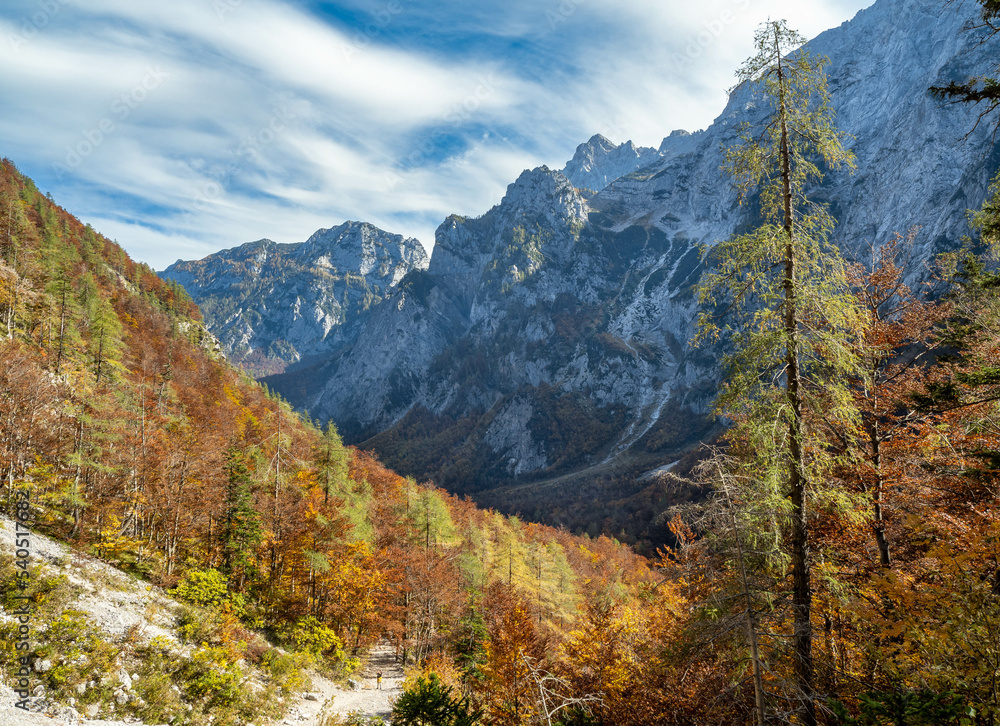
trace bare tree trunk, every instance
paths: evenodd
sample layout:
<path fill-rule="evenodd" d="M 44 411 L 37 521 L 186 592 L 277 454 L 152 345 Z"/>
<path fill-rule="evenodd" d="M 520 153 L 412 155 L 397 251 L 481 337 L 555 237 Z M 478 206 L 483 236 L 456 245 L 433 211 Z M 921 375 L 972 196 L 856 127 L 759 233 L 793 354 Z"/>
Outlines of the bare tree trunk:
<path fill-rule="evenodd" d="M 869 429 L 870 440 L 872 449 L 872 462 L 876 478 L 873 495 L 873 512 L 874 516 L 873 527 L 876 541 L 880 555 L 880 563 L 883 568 L 891 568 L 891 556 L 889 543 L 885 533 L 885 526 L 883 510 L 884 478 L 882 469 L 880 441 L 878 427 L 878 421 L 873 418 L 870 424 Z"/>

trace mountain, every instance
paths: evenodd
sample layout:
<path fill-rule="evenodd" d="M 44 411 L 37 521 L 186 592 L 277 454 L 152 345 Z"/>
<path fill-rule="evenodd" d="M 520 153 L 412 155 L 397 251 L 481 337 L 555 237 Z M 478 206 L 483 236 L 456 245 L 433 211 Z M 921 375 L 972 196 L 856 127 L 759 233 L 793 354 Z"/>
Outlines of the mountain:
<path fill-rule="evenodd" d="M 602 135 L 598 134 L 577 148 L 573 158 L 567 163 L 562 172 L 576 188 L 598 191 L 602 190 L 615 180 L 655 161 L 660 155 L 659 150 L 649 147 L 636 147 L 630 140 L 620 145 L 615 144 Z"/>
<path fill-rule="evenodd" d="M 288 366 L 326 356 L 357 334 L 357 324 L 363 312 L 382 301 L 410 270 L 427 267 L 428 258 L 418 240 L 388 233 L 369 224 L 349 221 L 337 227 L 318 230 L 305 243 L 281 244 L 262 239 L 191 262 L 178 261 L 161 273 L 164 278 L 181 283 L 204 311 L 211 331 L 221 340 L 230 358 L 255 375 L 282 372 Z"/>
<path fill-rule="evenodd" d="M 721 170 L 725 148 L 737 142 L 743 123 L 759 124 L 768 113 L 753 88 L 741 88 L 710 127 L 697 133 L 673 132 L 653 154 L 628 144 L 618 148 L 598 136 L 582 146 L 562 173 L 543 167 L 522 173 L 498 205 L 479 218 L 450 217 L 439 227 L 429 267 L 408 272 L 384 303 L 370 308 L 358 333 L 317 364 L 266 379 L 269 384 L 318 418 L 335 420 L 347 439 L 374 449 L 395 468 L 474 495 L 479 502 L 578 527 L 600 520 L 664 494 L 640 474 L 680 457 L 715 427 L 707 414 L 718 384 L 718 351 L 689 347 L 697 307 L 692 288 L 701 271 L 701 248 L 755 223 L 755 202 L 742 206 Z M 858 171 L 830 173 L 810 196 L 827 204 L 839 223 L 833 235 L 849 257 L 913 227 L 919 228 L 911 279 L 925 274 L 922 263 L 960 243 L 967 209 L 980 205 L 1000 157 L 985 123 L 975 129 L 975 109 L 939 104 L 926 90 L 973 74 L 998 54 L 997 38 L 981 46 L 976 35 L 962 32 L 973 8 L 931 0 L 883 0 L 810 42 L 808 51 L 829 57 L 829 84 L 839 127 L 850 136 Z M 620 171 L 625 173 L 594 194 L 580 191 L 581 185 L 599 186 Z"/>

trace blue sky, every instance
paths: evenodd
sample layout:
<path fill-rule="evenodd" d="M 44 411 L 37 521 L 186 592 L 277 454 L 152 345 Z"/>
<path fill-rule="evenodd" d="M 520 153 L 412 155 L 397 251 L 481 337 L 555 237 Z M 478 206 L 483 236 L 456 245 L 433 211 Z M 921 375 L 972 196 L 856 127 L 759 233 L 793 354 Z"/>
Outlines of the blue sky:
<path fill-rule="evenodd" d="M 281 242 L 303 241 L 315 230 L 356 218 L 418 239 L 430 250 L 434 229 L 449 214 L 480 215 L 498 202 L 522 169 L 542 165 L 561 168 L 580 144 L 598 132 L 616 141 L 655 147 L 672 129 L 704 129 L 723 108 L 735 68 L 751 53 L 754 28 L 769 17 L 782 17 L 809 38 L 850 18 L 873 0 L 518 0 L 471 2 L 452 0 L 5 0 L 0 6 L 0 150 L 64 206 L 156 268 L 264 237 Z"/>

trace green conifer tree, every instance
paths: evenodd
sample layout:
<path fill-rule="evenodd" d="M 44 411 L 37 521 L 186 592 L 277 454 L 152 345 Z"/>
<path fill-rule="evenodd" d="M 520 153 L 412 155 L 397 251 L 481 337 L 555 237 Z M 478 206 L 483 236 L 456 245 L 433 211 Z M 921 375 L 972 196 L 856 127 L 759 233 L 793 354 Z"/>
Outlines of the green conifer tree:
<path fill-rule="evenodd" d="M 95 377 L 95 382 L 99 385 L 103 379 L 111 378 L 111 371 L 122 367 L 120 360 L 123 349 L 121 337 L 122 333 L 122 325 L 110 302 L 106 298 L 98 297 L 93 303 L 90 325 L 90 335 L 89 348 L 93 361 Z"/>
<path fill-rule="evenodd" d="M 50 323 L 52 330 L 50 347 L 55 355 L 55 374 L 61 374 L 65 358 L 71 358 L 74 351 L 82 347 L 82 343 L 77 324 L 79 313 L 70 273 L 65 265 L 58 265 L 47 287 L 47 291 L 52 299 L 50 314 L 53 319 Z"/>
<path fill-rule="evenodd" d="M 327 424 L 318 452 L 317 460 L 318 468 L 318 480 L 324 490 L 324 502 L 328 502 L 330 495 L 340 493 L 348 482 L 348 453 L 333 421 Z"/>
<path fill-rule="evenodd" d="M 737 422 L 729 437 L 742 450 L 744 462 L 760 490 L 755 496 L 769 498 L 784 539 L 792 574 L 793 664 L 800 704 L 798 720 L 808 726 L 816 724 L 811 621 L 812 584 L 807 519 L 811 499 L 818 495 L 827 462 L 819 431 L 808 422 L 828 416 L 851 421 L 854 407 L 845 380 L 857 364 L 845 342 L 860 320 L 847 289 L 841 255 L 827 240 L 835 222 L 825 209 L 808 201 L 808 186 L 821 178 L 819 159 L 828 167 L 853 166 L 853 158 L 834 126 L 823 68 L 827 60 L 814 58 L 802 47 L 802 37 L 780 21 L 763 24 L 755 36 L 756 52 L 738 71 L 738 87 L 771 107 L 763 129 L 745 128 L 740 142 L 727 151 L 726 166 L 744 201 L 758 194 L 764 222 L 754 230 L 718 243 L 710 253 L 714 268 L 700 285 L 700 298 L 706 309 L 699 317 L 699 340 L 727 337 L 732 351 L 725 360 L 725 388 L 717 403 L 717 412 Z M 727 313 L 724 328 L 716 311 L 723 306 Z"/>
<path fill-rule="evenodd" d="M 225 515 L 221 530 L 221 541 L 223 557 L 223 572 L 229 576 L 230 583 L 236 583 L 241 590 L 248 581 L 256 578 L 256 565 L 255 550 L 263 538 L 263 529 L 259 515 L 253 505 L 252 482 L 247 454 L 234 446 L 227 451 L 225 467 L 228 481 L 226 490 Z"/>

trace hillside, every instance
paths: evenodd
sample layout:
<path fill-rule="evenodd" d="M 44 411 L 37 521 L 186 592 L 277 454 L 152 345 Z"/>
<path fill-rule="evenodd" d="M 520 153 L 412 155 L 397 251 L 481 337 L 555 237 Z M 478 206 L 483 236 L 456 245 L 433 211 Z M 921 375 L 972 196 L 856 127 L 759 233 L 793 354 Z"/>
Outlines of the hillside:
<path fill-rule="evenodd" d="M 51 638 L 36 670 L 44 693 L 31 700 L 37 711 L 28 713 L 14 705 L 21 700 L 9 686 L 0 683 L 0 721 L 7 726 L 30 726 L 55 722 L 91 726 L 114 726 L 136 722 L 134 714 L 143 710 L 140 703 L 154 699 L 162 687 L 162 660 L 175 665 L 197 658 L 198 647 L 181 623 L 211 615 L 170 597 L 162 589 L 127 574 L 91 556 L 84 555 L 59 542 L 36 533 L 32 535 L 32 575 L 46 583 L 47 601 L 36 614 L 73 634 L 75 643 Z M 244 673 L 257 689 L 266 691 L 275 683 L 283 683 L 282 710 L 304 726 L 319 726 L 322 707 L 332 707 L 348 693 L 315 671 L 294 674 L 302 682 L 288 681 L 263 668 L 249 667 Z M 45 685 L 46 675 L 61 668 L 72 649 L 92 663 L 78 684 L 53 674 Z M 15 521 L 0 516 L 0 546 L 6 552 L 15 551 Z M 178 687 L 175 708 L 187 710 L 201 705 Z M 100 660 L 99 640 L 115 644 L 118 653 L 112 661 Z M 165 720 L 170 711 L 162 708 L 158 716 Z M 261 638 L 255 647 L 271 648 Z M 175 685 L 186 686 L 182 677 L 175 680 Z"/>

